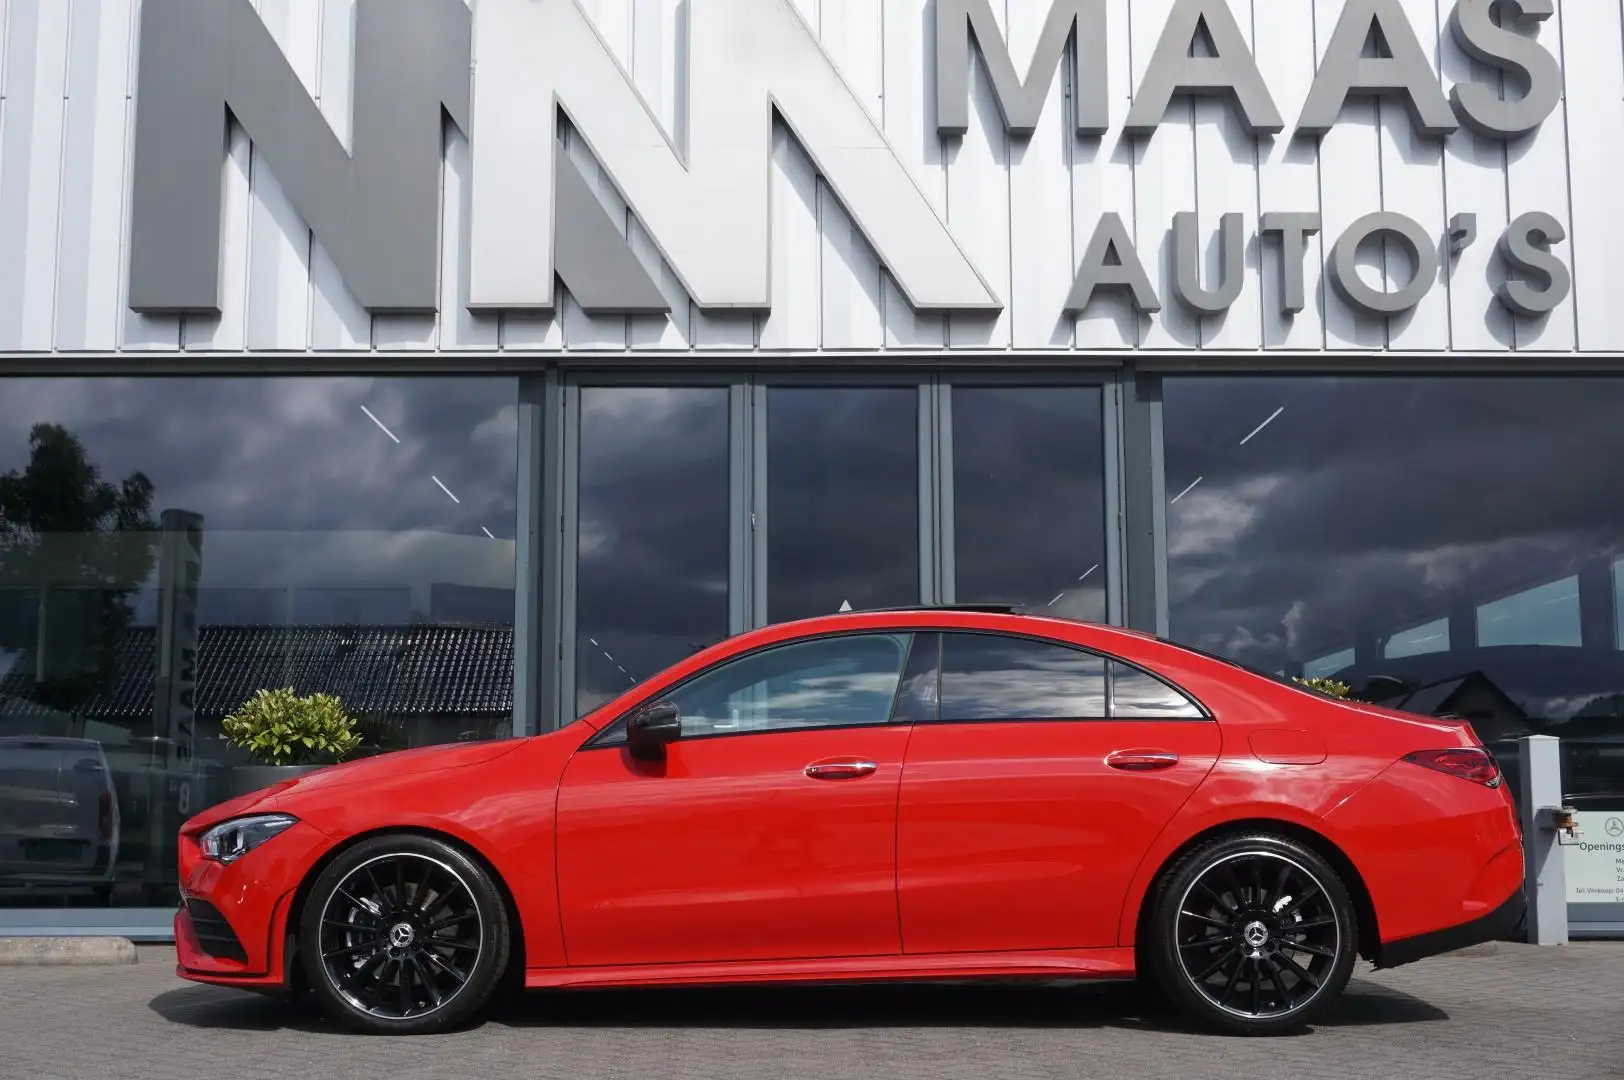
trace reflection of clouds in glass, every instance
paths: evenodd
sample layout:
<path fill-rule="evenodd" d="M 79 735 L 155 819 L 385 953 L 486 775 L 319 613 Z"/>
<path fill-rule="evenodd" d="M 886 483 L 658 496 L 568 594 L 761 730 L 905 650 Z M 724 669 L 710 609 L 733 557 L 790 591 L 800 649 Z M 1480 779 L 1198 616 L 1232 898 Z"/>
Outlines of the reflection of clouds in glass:
<path fill-rule="evenodd" d="M 577 587 L 577 710 L 583 712 L 726 635 L 728 628 L 729 521 L 728 393 L 725 388 L 658 388 L 614 386 L 581 389 L 580 482 Z"/>
<path fill-rule="evenodd" d="M 1104 668 L 1101 662 L 1097 674 L 1080 675 L 1075 666 L 1046 670 L 1030 666 L 1016 670 L 975 672 L 973 676 L 944 672 L 941 692 L 943 719 L 963 720 L 1010 718 L 1099 718 L 1105 716 Z"/>
<path fill-rule="evenodd" d="M 815 676 L 799 680 L 788 686 L 769 684 L 764 695 L 758 699 L 751 688 L 738 691 L 729 704 L 744 714 L 773 727 L 814 726 L 849 720 L 857 712 L 873 717 L 872 722 L 881 722 L 887 717 L 900 677 L 900 670 L 888 672 L 860 672 Z"/>
<path fill-rule="evenodd" d="M 1097 718 L 1105 716 L 1105 661 L 1100 657 L 1074 649 L 1038 641 L 970 633 L 950 633 L 943 638 L 940 714 L 943 720 L 966 720 L 1016 718 Z"/>
<path fill-rule="evenodd" d="M 1095 586 L 1067 589 L 1059 600 L 1046 607 L 1032 609 L 1032 613 L 1085 621 L 1100 621 L 1106 609 L 1106 594 L 1103 583 Z"/>
<path fill-rule="evenodd" d="M 1587 557 L 1609 557 L 1624 540 L 1624 506 L 1604 493 L 1624 489 L 1623 379 L 1251 379 L 1224 377 L 1166 379 L 1164 396 L 1169 492 L 1201 474 L 1204 483 L 1168 511 L 1172 612 L 1176 636 L 1269 668 L 1349 645 L 1355 632 L 1387 634 L 1443 615 L 1460 591 L 1477 603 L 1574 572 Z M 1283 404 L 1286 410 L 1244 447 L 1239 439 Z"/>
<path fill-rule="evenodd" d="M 1226 554 L 1255 527 L 1263 506 L 1282 481 L 1281 477 L 1255 477 L 1223 486 L 1205 487 L 1189 494 L 1168 509 L 1169 558 L 1187 558 Z"/>
<path fill-rule="evenodd" d="M 29 430 L 37 423 L 60 423 L 83 442 L 89 459 L 112 484 L 139 470 L 153 480 L 153 519 L 169 508 L 201 514 L 203 615 L 234 621 L 325 620 L 338 610 L 387 621 L 431 615 L 435 590 L 463 590 L 455 605 L 465 617 L 494 618 L 514 589 L 514 543 L 514 535 L 517 473 L 516 380 L 512 378 L 14 378 L 5 382 L 7 408 L 0 416 L 0 471 L 27 467 Z M 88 541 L 83 533 L 52 533 L 42 541 L 61 569 Z M 157 565 L 134 598 L 136 622 L 150 625 L 156 616 Z M 435 476 L 457 495 L 454 502 L 434 481 Z M 57 586 L 90 583 L 84 580 L 56 579 Z"/>
<path fill-rule="evenodd" d="M 412 609 L 426 616 L 430 609 L 430 588 L 438 583 L 512 591 L 514 587 L 514 542 L 415 530 L 396 532 L 248 532 L 212 531 L 204 527 L 200 587 L 205 590 L 251 589 L 336 589 L 397 588 L 408 591 Z M 156 618 L 157 578 L 156 569 L 142 590 L 136 609 L 137 622 L 151 624 Z"/>
<path fill-rule="evenodd" d="M 1195 719 L 1204 715 L 1198 707 L 1169 685 L 1146 673 L 1118 662 L 1112 662 L 1111 715 L 1118 718 L 1137 719 Z"/>
<path fill-rule="evenodd" d="M 107 478 L 117 480 L 138 469 L 151 477 L 157 490 L 153 511 L 174 506 L 202 513 L 214 529 L 395 529 L 424 526 L 482 536 L 481 525 L 511 537 L 516 503 L 516 380 L 510 377 L 430 378 L 167 378 L 11 379 L 5 383 L 7 408 L 0 417 L 0 469 L 25 465 L 28 429 L 36 422 L 59 422 L 80 437 Z M 360 410 L 363 404 L 401 440 L 396 444 Z M 438 475 L 462 502 L 453 504 L 429 479 Z"/>
<path fill-rule="evenodd" d="M 836 612 L 844 600 L 857 609 L 919 602 L 920 598 L 918 480 L 918 391 L 898 388 L 774 388 L 768 391 L 767 440 L 768 605 L 770 622 Z"/>
<path fill-rule="evenodd" d="M 1102 620 L 1106 614 L 1104 568 L 1105 509 L 1102 392 L 1094 387 L 956 387 L 952 391 L 954 538 L 957 600 L 973 602 L 1010 602 L 1081 620 Z"/>

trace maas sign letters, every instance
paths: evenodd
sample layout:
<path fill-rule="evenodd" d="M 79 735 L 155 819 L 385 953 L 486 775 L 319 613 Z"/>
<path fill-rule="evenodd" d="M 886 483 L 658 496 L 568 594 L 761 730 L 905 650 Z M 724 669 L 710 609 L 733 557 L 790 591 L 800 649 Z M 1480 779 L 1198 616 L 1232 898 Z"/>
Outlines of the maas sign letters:
<path fill-rule="evenodd" d="M 669 305 L 557 141 L 558 110 L 566 112 L 699 308 L 763 310 L 769 306 L 771 149 L 774 110 L 782 116 L 915 309 L 997 311 L 1003 303 L 956 241 L 790 0 L 689 0 L 687 124 L 676 145 L 667 137 L 576 0 L 418 0 L 357 0 L 352 146 L 340 143 L 248 0 L 147 0 L 142 7 L 133 176 L 129 306 L 146 313 L 209 313 L 219 310 L 222 126 L 227 110 L 240 122 L 362 306 L 375 313 L 436 310 L 443 115 L 468 135 L 472 153 L 469 307 L 476 309 L 552 309 L 559 279 L 587 312 L 664 313 Z M 1420 138 L 1441 139 L 1465 126 L 1484 138 L 1515 140 L 1537 130 L 1561 101 L 1562 69 L 1537 34 L 1554 0 L 1481 0 L 1458 0 L 1445 30 L 1496 77 L 1444 90 L 1399 0 L 1346 0 L 1299 116 L 1283 117 L 1226 0 L 1176 0 L 1126 117 L 1128 137 L 1155 132 L 1175 96 L 1219 97 L 1254 137 L 1314 139 L 1332 128 L 1348 98 L 1375 96 L 1403 103 Z M 1076 134 L 1095 138 L 1108 127 L 1106 32 L 1107 0 L 1053 0 L 1026 77 L 1019 75 L 987 0 L 939 0 L 935 10 L 936 126 L 949 139 L 967 130 L 970 65 L 978 54 L 1011 135 L 1033 131 L 1057 76 L 1074 86 Z M 1517 217 L 1500 237 L 1480 238 L 1471 215 L 1457 215 L 1441 237 L 1399 213 L 1371 213 L 1330 241 L 1327 276 L 1354 310 L 1381 316 L 1412 309 L 1435 283 L 1441 258 L 1476 242 L 1495 242 L 1507 273 L 1498 298 L 1513 313 L 1532 318 L 1556 308 L 1572 286 L 1569 271 L 1551 247 L 1567 238 L 1558 218 L 1542 211 Z M 1247 236 L 1239 213 L 1220 219 L 1221 271 L 1203 282 L 1195 208 L 1170 222 L 1173 300 L 1202 313 L 1224 312 L 1241 294 Z M 1104 214 L 1080 260 L 1066 310 L 1080 313 L 1102 291 L 1124 291 L 1144 313 L 1162 308 L 1141 250 L 1118 215 Z M 1281 263 L 1280 311 L 1304 308 L 1306 239 L 1321 230 L 1319 215 L 1263 209 L 1259 230 Z M 1355 266 L 1362 246 L 1379 241 L 1404 247 L 1415 271 L 1408 283 L 1385 291 L 1362 281 Z"/>

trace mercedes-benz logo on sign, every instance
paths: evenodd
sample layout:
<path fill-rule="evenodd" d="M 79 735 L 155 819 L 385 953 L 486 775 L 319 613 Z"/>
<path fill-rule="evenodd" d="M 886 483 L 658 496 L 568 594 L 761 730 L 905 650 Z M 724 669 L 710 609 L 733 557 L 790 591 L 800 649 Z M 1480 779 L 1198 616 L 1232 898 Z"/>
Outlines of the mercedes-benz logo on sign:
<path fill-rule="evenodd" d="M 1605 830 L 1609 837 L 1617 838 L 1624 835 L 1624 818 L 1614 817 L 1610 817 L 1605 824 Z"/>

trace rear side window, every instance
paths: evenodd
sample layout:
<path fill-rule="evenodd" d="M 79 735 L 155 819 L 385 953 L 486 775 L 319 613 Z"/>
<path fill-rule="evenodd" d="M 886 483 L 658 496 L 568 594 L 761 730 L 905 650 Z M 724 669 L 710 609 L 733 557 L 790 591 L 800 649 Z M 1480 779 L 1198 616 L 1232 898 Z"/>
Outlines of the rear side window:
<path fill-rule="evenodd" d="M 1142 670 L 1117 661 L 1111 661 L 1111 716 L 1115 719 L 1142 720 L 1169 720 L 1202 719 L 1206 716 L 1197 705 L 1175 688 Z"/>
<path fill-rule="evenodd" d="M 942 639 L 939 719 L 944 722 L 1031 720 L 1098 719 L 1106 717 L 1106 662 L 1103 657 L 1064 646 L 1038 640 L 982 634 L 946 633 Z"/>

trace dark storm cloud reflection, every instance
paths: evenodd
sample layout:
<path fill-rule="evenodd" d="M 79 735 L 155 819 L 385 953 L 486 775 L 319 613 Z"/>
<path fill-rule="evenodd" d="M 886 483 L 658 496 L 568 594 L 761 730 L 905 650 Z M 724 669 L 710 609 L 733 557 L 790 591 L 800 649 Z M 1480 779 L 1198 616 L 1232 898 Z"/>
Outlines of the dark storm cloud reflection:
<path fill-rule="evenodd" d="M 776 621 L 836 612 L 845 601 L 857 608 L 916 603 L 920 600 L 918 480 L 918 391 L 912 388 L 775 388 L 768 391 L 768 540 L 769 620 Z"/>
<path fill-rule="evenodd" d="M 1013 602 L 1038 611 L 1098 621 L 1106 617 L 1104 538 L 1105 526 L 1102 393 L 1091 387 L 954 388 L 953 393 L 953 441 L 956 595 L 961 602 Z"/>
<path fill-rule="evenodd" d="M 6 380 L 6 408 L 0 418 L 0 470 L 26 468 L 30 427 L 37 423 L 58 423 L 76 436 L 105 480 L 117 483 L 138 470 L 154 484 L 153 519 L 169 508 L 196 512 L 204 518 L 203 621 L 394 621 L 441 616 L 433 597 L 462 589 L 454 606 L 481 622 L 511 621 L 517 462 L 517 382 L 513 377 L 427 378 L 304 377 L 254 378 L 152 377 Z M 136 603 L 140 621 L 152 618 L 155 588 L 152 579 Z"/>
<path fill-rule="evenodd" d="M 1267 379 L 1186 377 L 1166 380 L 1164 422 L 1166 438 L 1171 611 L 1174 636 L 1270 669 L 1351 644 L 1355 632 L 1391 633 L 1445 614 L 1451 601 L 1477 604 L 1574 573 L 1585 560 L 1611 560 L 1624 538 L 1624 379 Z"/>
<path fill-rule="evenodd" d="M 579 555 L 577 586 L 577 710 L 584 712 L 728 633 L 729 506 L 728 391 L 724 388 L 586 387 L 581 392 Z"/>
<path fill-rule="evenodd" d="M 511 540 L 516 506 L 516 381 L 511 378 L 156 378 L 7 379 L 0 421 L 0 469 L 22 468 L 27 462 L 29 429 L 37 422 L 57 422 L 78 436 L 106 478 L 117 479 L 139 469 L 155 483 L 154 512 L 176 506 L 206 515 L 206 528 L 233 530 L 399 530 L 431 528 L 481 535 L 482 525 Z M 392 430 L 398 444 L 366 417 L 363 404 Z M 434 484 L 435 475 L 461 500 L 455 502 Z"/>

